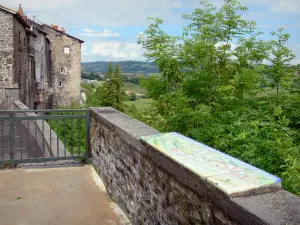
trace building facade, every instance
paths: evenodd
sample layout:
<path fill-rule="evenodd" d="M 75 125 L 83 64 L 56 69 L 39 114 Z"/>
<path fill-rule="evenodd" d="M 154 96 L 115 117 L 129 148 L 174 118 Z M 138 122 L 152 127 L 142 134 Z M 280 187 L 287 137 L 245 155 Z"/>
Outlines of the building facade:
<path fill-rule="evenodd" d="M 19 99 L 30 108 L 35 109 L 43 109 L 69 105 L 73 102 L 80 102 L 81 94 L 80 78 L 81 76 L 81 45 L 83 41 L 67 34 L 63 28 L 59 30 L 57 26 L 38 23 L 27 18 L 24 14 L 20 4 L 18 12 L 0 5 L 0 107 L 4 108 L 8 108 L 11 101 L 15 99 Z"/>
<path fill-rule="evenodd" d="M 26 39 L 27 37 L 26 29 L 30 28 L 28 24 L 25 21 L 16 11 L 0 6 L 0 102 L 3 107 L 7 102 L 11 96 L 10 95 L 11 93 L 15 93 L 15 97 L 19 97 L 19 85 L 24 85 L 25 80 L 21 79 L 23 77 L 19 74 L 23 74 L 27 73 L 27 63 L 21 63 L 22 61 L 27 60 L 27 56 L 24 51 L 27 47 Z"/>
<path fill-rule="evenodd" d="M 63 28 L 59 30 L 57 26 L 50 26 L 43 24 L 44 30 L 48 35 L 47 37 L 49 38 L 51 51 L 52 73 L 53 102 L 54 106 L 57 105 L 69 105 L 72 101 L 79 102 L 81 97 L 81 47 L 82 41 L 67 34 Z"/>

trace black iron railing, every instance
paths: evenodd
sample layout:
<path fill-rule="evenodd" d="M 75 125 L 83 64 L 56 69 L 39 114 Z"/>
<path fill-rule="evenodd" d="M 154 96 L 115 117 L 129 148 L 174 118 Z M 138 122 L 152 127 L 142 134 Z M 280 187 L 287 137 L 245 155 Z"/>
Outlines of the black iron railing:
<path fill-rule="evenodd" d="M 87 159 L 88 155 L 89 123 L 90 111 L 87 109 L 60 109 L 56 110 L 0 110 L 0 164 L 14 164 L 30 162 L 57 161 L 55 160 Z"/>

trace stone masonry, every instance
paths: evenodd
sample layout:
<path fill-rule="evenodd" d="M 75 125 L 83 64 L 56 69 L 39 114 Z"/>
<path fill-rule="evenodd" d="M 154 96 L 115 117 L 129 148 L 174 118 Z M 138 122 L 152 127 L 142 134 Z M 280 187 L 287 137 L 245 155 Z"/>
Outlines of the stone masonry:
<path fill-rule="evenodd" d="M 41 109 L 52 108 L 52 101 L 48 106 L 49 98 L 53 93 L 52 85 L 52 75 L 50 66 L 52 61 L 51 60 L 50 43 L 47 37 L 47 33 L 43 31 L 43 26 L 32 21 L 28 19 L 27 21 L 31 27 L 34 27 L 34 31 L 36 35 L 32 48 L 32 52 L 35 53 L 35 84 L 34 107 L 36 109 Z"/>
<path fill-rule="evenodd" d="M 9 107 L 7 102 L 13 100 L 14 96 L 9 96 L 12 92 L 8 89 L 19 89 L 19 99 L 31 109 L 43 109 L 69 105 L 73 102 L 79 103 L 81 98 L 81 45 L 83 41 L 72 36 L 66 33 L 64 28 L 58 29 L 58 26 L 42 24 L 36 22 L 28 19 L 24 13 L 21 4 L 18 11 L 8 8 L 0 4 L 0 107 L 5 108 Z"/>
<path fill-rule="evenodd" d="M 30 73 L 29 68 L 29 57 L 27 52 L 29 35 L 27 35 L 26 27 L 20 21 L 15 18 L 14 21 L 14 56 L 13 58 L 15 63 L 14 70 L 14 82 L 18 87 L 20 91 L 20 100 L 29 107 L 32 108 L 33 106 L 34 84 L 34 79 L 33 74 Z"/>
<path fill-rule="evenodd" d="M 287 225 L 300 225 L 300 198 L 286 191 L 277 189 L 251 193 L 237 197 L 230 197 L 209 183 L 150 146 L 140 141 L 140 137 L 159 133 L 156 130 L 112 108 L 91 108 L 90 148 L 93 164 L 103 181 L 112 199 L 118 203 L 134 225 L 158 224 L 163 225 L 198 225 L 202 224 L 235 225 Z"/>
<path fill-rule="evenodd" d="M 81 97 L 80 95 L 81 89 L 81 45 L 82 41 L 65 34 L 65 31 L 62 31 L 50 26 L 44 25 L 44 31 L 47 32 L 50 41 L 51 51 L 51 61 L 53 62 L 52 66 L 53 80 L 52 84 L 54 94 L 53 97 L 53 101 L 54 105 L 60 105 L 58 106 L 68 105 L 73 102 L 79 102 Z"/>
<path fill-rule="evenodd" d="M 13 41 L 14 37 L 12 28 L 14 25 L 14 19 L 13 15 L 7 12 L 3 11 L 0 10 L 0 106 L 3 106 L 5 98 L 5 88 L 8 87 L 8 88 L 13 86 L 13 81 L 12 83 L 13 75 L 13 49 L 14 51 Z"/>

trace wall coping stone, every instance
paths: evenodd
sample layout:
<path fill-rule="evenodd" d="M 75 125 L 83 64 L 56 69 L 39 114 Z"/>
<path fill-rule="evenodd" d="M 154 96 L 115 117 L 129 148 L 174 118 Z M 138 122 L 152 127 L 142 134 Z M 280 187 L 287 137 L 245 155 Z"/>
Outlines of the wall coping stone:
<path fill-rule="evenodd" d="M 143 155 L 147 155 L 147 153 L 143 147 L 140 141 L 140 137 L 159 133 L 158 131 L 151 127 L 137 120 L 110 107 L 106 107 L 98 108 L 91 107 L 91 117 L 97 119 L 100 123 L 104 125 L 112 131 L 117 132 L 119 137 L 120 137 L 128 144 L 132 144 L 137 145 L 136 148 Z M 93 133 L 93 130 L 90 132 Z"/>
<path fill-rule="evenodd" d="M 256 189 L 261 189 L 266 188 L 266 192 L 275 190 L 268 187 L 273 186 L 281 190 L 281 179 L 248 164 L 244 162 L 196 141 L 174 132 L 172 133 L 158 134 L 147 136 L 142 136 L 141 140 L 148 144 L 189 170 L 219 189 L 229 196 L 237 195 L 241 196 L 245 193 L 252 192 Z"/>
<path fill-rule="evenodd" d="M 217 207 L 225 211 L 226 215 L 233 219 L 237 224 L 258 225 L 270 224 L 275 225 L 300 225 L 300 198 L 286 191 L 281 189 L 281 185 L 272 185 L 229 195 L 205 179 L 197 175 L 156 148 L 141 140 L 140 137 L 160 134 L 158 131 L 143 123 L 120 112 L 114 108 L 108 107 L 97 108 L 93 107 L 91 110 L 91 120 L 104 127 L 113 133 L 113 136 L 118 138 L 123 142 L 132 146 L 132 150 L 137 152 L 152 160 L 157 165 L 175 177 L 180 183 L 198 194 L 200 198 L 207 199 Z M 93 136 L 93 126 L 91 126 L 91 139 Z"/>

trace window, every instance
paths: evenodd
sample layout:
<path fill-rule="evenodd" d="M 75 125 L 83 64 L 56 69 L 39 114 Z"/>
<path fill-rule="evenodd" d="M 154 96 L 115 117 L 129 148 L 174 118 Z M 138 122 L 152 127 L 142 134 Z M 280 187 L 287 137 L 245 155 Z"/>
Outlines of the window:
<path fill-rule="evenodd" d="M 59 87 L 62 87 L 62 81 L 59 81 Z"/>
<path fill-rule="evenodd" d="M 21 43 L 21 32 L 19 30 L 19 43 Z"/>
<path fill-rule="evenodd" d="M 64 52 L 65 54 L 69 54 L 70 52 L 70 48 L 68 47 L 64 47 Z"/>
<path fill-rule="evenodd" d="M 67 71 L 66 66 L 65 68 L 64 66 L 60 68 L 60 74 L 62 74 L 67 75 Z"/>

